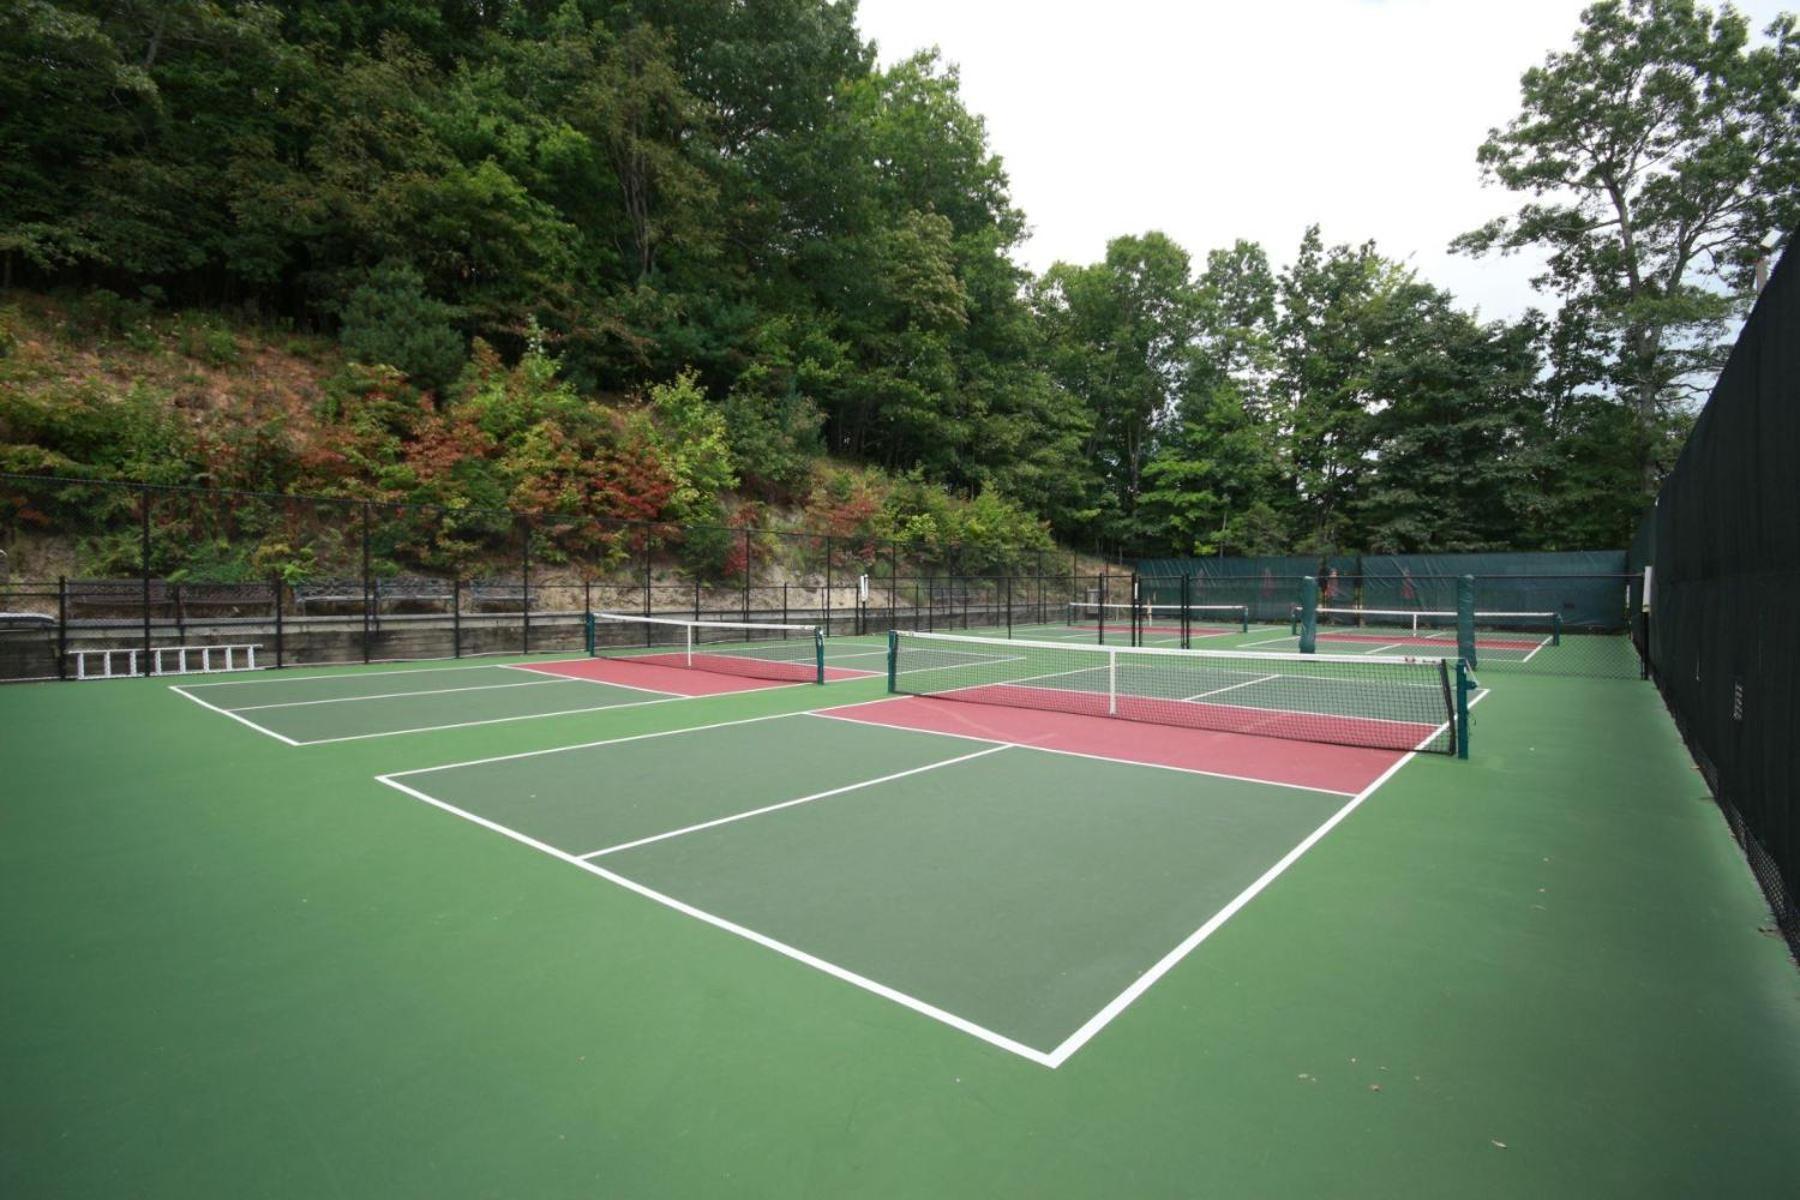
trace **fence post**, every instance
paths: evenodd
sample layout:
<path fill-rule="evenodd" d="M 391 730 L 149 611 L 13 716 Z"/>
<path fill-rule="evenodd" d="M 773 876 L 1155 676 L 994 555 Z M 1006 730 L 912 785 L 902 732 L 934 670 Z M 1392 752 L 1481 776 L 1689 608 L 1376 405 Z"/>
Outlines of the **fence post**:
<path fill-rule="evenodd" d="M 697 576 L 694 581 L 693 604 L 693 619 L 698 622 L 701 618 L 701 582 Z"/>
<path fill-rule="evenodd" d="M 825 589 L 823 613 L 823 626 L 828 636 L 830 631 L 832 603 L 832 538 L 829 534 L 824 537 L 825 553 Z"/>
<path fill-rule="evenodd" d="M 531 557 L 530 553 L 531 537 L 531 525 L 529 515 L 521 513 L 518 518 L 522 536 L 522 652 L 528 655 L 531 651 L 530 639 L 531 633 Z"/>
<path fill-rule="evenodd" d="M 362 503 L 362 578 L 363 620 L 362 643 L 363 660 L 366 665 L 371 661 L 372 588 L 371 541 L 372 508 L 368 501 Z"/>
<path fill-rule="evenodd" d="M 897 563 L 897 550 L 890 542 L 890 577 L 888 586 L 889 606 L 889 626 L 890 630 L 897 626 L 897 593 L 899 581 Z"/>
<path fill-rule="evenodd" d="M 461 611 L 461 595 L 462 594 L 460 571 L 452 579 L 452 609 L 453 657 L 459 659 L 462 655 L 460 619 Z"/>
<path fill-rule="evenodd" d="M 58 580 L 57 655 L 57 671 L 59 679 L 67 679 L 66 663 L 68 639 L 67 608 L 67 578 L 59 575 Z"/>
<path fill-rule="evenodd" d="M 743 595 L 743 620 L 749 623 L 751 607 L 751 587 L 753 546 L 751 530 L 747 528 L 743 532 L 744 538 Z"/>
<path fill-rule="evenodd" d="M 644 602 L 643 615 L 649 618 L 652 614 L 652 569 L 651 560 L 650 537 L 647 531 L 644 536 L 643 563 L 643 574 Z"/>
<path fill-rule="evenodd" d="M 150 517 L 151 493 L 147 487 L 140 487 L 140 511 L 141 601 L 143 660 L 143 672 L 149 674 L 152 645 L 151 611 L 151 524 Z"/>
<path fill-rule="evenodd" d="M 283 605 L 283 582 L 280 574 L 276 573 L 271 580 L 271 591 L 274 607 L 276 666 L 278 670 L 285 666 L 285 657 Z"/>

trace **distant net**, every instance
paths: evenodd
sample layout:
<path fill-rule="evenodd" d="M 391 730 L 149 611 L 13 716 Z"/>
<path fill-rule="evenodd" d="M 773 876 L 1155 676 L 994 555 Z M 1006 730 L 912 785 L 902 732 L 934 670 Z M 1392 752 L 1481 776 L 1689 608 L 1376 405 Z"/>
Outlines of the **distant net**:
<path fill-rule="evenodd" d="M 1154 634 L 1180 634 L 1185 607 L 1179 604 L 1125 603 L 1104 603 L 1073 601 L 1068 604 L 1068 624 L 1090 628 L 1103 623 L 1108 630 L 1128 631 L 1131 627 L 1134 611 L 1138 614 L 1143 632 Z M 1185 610 L 1190 630 L 1248 631 L 1248 607 L 1243 605 L 1186 605 Z"/>
<path fill-rule="evenodd" d="M 1375 654 L 1390 649 L 1398 653 L 1439 653 L 1454 656 L 1458 650 L 1458 613 L 1454 610 L 1400 610 L 1320 606 L 1317 610 L 1317 642 L 1332 652 L 1357 652 L 1359 647 Z M 1475 611 L 1476 648 L 1483 659 L 1526 661 L 1546 647 L 1561 644 L 1562 628 L 1558 612 L 1497 612 Z M 1298 636 L 1304 613 L 1297 605 L 1293 612 L 1293 632 Z"/>
<path fill-rule="evenodd" d="M 693 620 L 594 612 L 588 620 L 588 650 L 594 656 L 649 665 L 781 681 L 824 683 L 824 640 L 821 628 L 812 625 Z"/>
<path fill-rule="evenodd" d="M 1238 651 L 1198 651 L 1026 641 L 895 631 L 890 640 L 890 687 L 894 692 L 994 705 L 1089 715 L 1197 729 L 1386 749 L 1456 753 L 1456 708 L 1449 663 L 1442 658 L 1344 657 Z"/>

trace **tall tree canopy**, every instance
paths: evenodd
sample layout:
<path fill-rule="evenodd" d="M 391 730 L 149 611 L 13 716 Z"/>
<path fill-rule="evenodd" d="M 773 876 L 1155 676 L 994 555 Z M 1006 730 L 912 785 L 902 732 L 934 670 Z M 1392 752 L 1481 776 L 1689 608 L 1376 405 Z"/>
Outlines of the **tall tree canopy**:
<path fill-rule="evenodd" d="M 1562 392 L 1593 391 L 1628 410 L 1619 451 L 1638 474 L 1637 490 L 1612 503 L 1646 503 L 1679 443 L 1694 392 L 1707 390 L 1721 363 L 1731 321 L 1745 309 L 1755 263 L 1800 219 L 1800 46 L 1791 15 L 1770 24 L 1764 44 L 1752 45 L 1744 17 L 1728 7 L 1715 13 L 1688 0 L 1603 0 L 1585 10 L 1571 49 L 1552 53 L 1521 79 L 1521 112 L 1480 147 L 1479 160 L 1488 178 L 1531 197 L 1511 219 L 1498 219 L 1456 240 L 1455 247 L 1474 254 L 1535 248 L 1547 254 L 1547 268 L 1535 284 L 1561 302 L 1556 362 Z"/>
<path fill-rule="evenodd" d="M 957 71 L 931 51 L 880 66 L 848 0 L 272 0 L 16 0 L 0 7 L 0 286 L 84 290 L 122 304 L 221 309 L 334 334 L 356 362 L 396 373 L 414 412 L 392 423 L 442 447 L 481 424 L 459 409 L 511 363 L 555 364 L 564 434 L 529 424 L 533 454 L 564 438 L 554 488 L 576 489 L 580 445 L 599 445 L 578 413 L 678 388 L 681 420 L 732 442 L 738 484 L 756 499 L 797 503 L 821 453 L 861 460 L 923 484 L 1028 506 L 1069 541 L 1110 550 L 1228 553 L 1345 549 L 1553 548 L 1620 543 L 1670 452 L 1744 302 L 1754 261 L 1800 218 L 1800 42 L 1785 16 L 1756 40 L 1739 15 L 1678 0 L 1602 0 L 1586 11 L 1573 44 L 1524 76 L 1520 114 L 1479 148 L 1486 175 L 1527 197 L 1518 212 L 1457 240 L 1467 253 L 1542 250 L 1555 317 L 1486 322 L 1372 244 L 1328 245 L 1315 226 L 1277 264 L 1260 244 L 1186 249 L 1161 232 L 1124 233 L 1093 263 L 1057 263 L 1035 280 L 1016 261 L 1027 226 L 982 118 L 965 105 Z"/>

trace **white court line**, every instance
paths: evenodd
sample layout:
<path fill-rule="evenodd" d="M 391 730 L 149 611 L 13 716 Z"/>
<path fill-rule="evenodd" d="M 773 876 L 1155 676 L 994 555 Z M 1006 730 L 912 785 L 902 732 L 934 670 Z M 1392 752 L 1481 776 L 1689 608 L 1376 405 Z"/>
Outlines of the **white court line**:
<path fill-rule="evenodd" d="M 369 670 L 370 664 L 355 663 L 351 664 L 318 664 L 322 667 L 330 666 L 340 668 L 330 673 L 315 674 L 287 673 L 306 671 L 306 667 L 284 669 L 283 673 L 274 674 L 255 679 L 223 681 L 185 685 L 194 688 L 210 688 L 256 684 L 311 682 L 327 679 L 354 679 L 378 675 L 382 677 L 475 670 L 490 670 L 502 669 L 513 664 L 481 663 L 462 666 L 373 671 Z"/>
<path fill-rule="evenodd" d="M 291 746 L 299 746 L 301 743 L 257 724 L 232 711 L 220 708 L 190 693 L 184 686 L 170 685 L 170 690 L 213 712 L 223 715 L 252 729 Z"/>
<path fill-rule="evenodd" d="M 1056 1065 L 1042 1052 L 929 1003 L 741 925 L 681 901 L 520 832 L 464 810 L 397 781 L 395 775 L 376 776 L 380 783 L 570 864 L 675 911 L 752 942 L 1014 1054 L 1045 1067 Z"/>
<path fill-rule="evenodd" d="M 1225 686 L 1182 698 L 1182 702 L 1189 702 L 1258 683 L 1265 682 L 1282 678 L 1280 674 L 1271 674 Z"/>
<path fill-rule="evenodd" d="M 502 664 L 503 668 L 524 671 L 530 673 L 554 676 L 556 680 L 589 684 L 595 684 L 660 696 L 681 697 L 691 698 L 691 694 L 678 693 L 636 685 L 617 683 L 611 680 L 564 674 L 547 669 L 557 664 Z M 598 656 L 594 659 L 559 660 L 565 662 L 612 661 L 630 661 L 617 657 Z M 665 667 L 662 669 L 690 669 L 683 667 Z"/>
<path fill-rule="evenodd" d="M 1262 640 L 1242 643 L 1240 648 L 1248 648 L 1256 646 L 1273 645 L 1289 642 L 1298 642 L 1298 636 L 1290 634 L 1275 638 L 1271 638 Z"/>
<path fill-rule="evenodd" d="M 1052 1068 L 1060 1066 L 1227 921 L 1265 889 L 1417 755 L 1416 749 L 1405 754 L 1241 892 L 1055 1048 L 1047 1057 Z M 1426 745 L 1446 727 L 1441 725 L 1418 744 Z M 1471 700 L 1471 706 L 1484 696 L 1485 692 Z"/>
<path fill-rule="evenodd" d="M 693 733 L 707 730 L 790 718 L 807 714 L 801 712 L 770 714 L 639 734 L 604 739 L 578 744 L 501 755 L 388 773 L 387 778 L 398 778 L 552 754 L 557 754 L 628 742 Z"/>
<path fill-rule="evenodd" d="M 1409 751 L 1339 809 L 1317 829 L 1049 1053 L 1045 1053 L 918 998 L 687 903 L 489 819 L 469 812 L 396 780 L 400 777 L 450 769 L 455 766 L 527 757 L 582 747 L 567 747 L 376 776 L 378 782 L 581 869 L 664 906 L 757 944 L 1051 1070 L 1059 1067 L 1152 986 L 1349 815 L 1417 754 Z M 640 736 L 651 737 L 720 726 L 707 726 Z M 743 724 L 777 717 L 761 717 L 719 725 Z M 984 751 L 952 761 L 961 762 L 993 751 Z M 1471 706 L 1486 695 L 1485 690 L 1471 701 Z M 1000 742 L 993 750 L 1017 744 Z"/>
<path fill-rule="evenodd" d="M 1362 650 L 1357 653 L 1365 655 L 1375 654 L 1390 649 L 1403 649 L 1408 647 L 1409 643 L 1403 641 L 1382 644 L 1368 650 Z"/>
<path fill-rule="evenodd" d="M 828 709 L 801 714 L 860 725 L 931 735 L 1017 748 L 1122 766 L 1143 767 L 1200 776 L 1338 796 L 1348 796 L 1354 794 L 1337 789 L 1331 789 L 1164 763 L 1117 758 L 977 734 L 956 733 L 861 719 Z M 846 705 L 839 708 L 853 708 L 861 705 Z"/>
<path fill-rule="evenodd" d="M 341 743 L 410 734 L 467 728 L 519 721 L 640 707 L 703 698 L 695 696 L 666 695 L 657 699 L 577 708 L 412 728 L 374 732 L 310 740 L 293 744 L 303 746 Z"/>
<path fill-rule="evenodd" d="M 881 784 L 992 754 L 1013 747 L 1003 744 L 997 744 L 976 752 L 853 783 L 805 796 L 776 803 L 604 848 L 578 856 L 585 861 L 715 827 L 726 825 L 753 817 Z"/>
<path fill-rule="evenodd" d="M 1551 638 L 1547 636 L 1520 661 L 1524 663 L 1528 662 L 1546 646 L 1550 644 Z M 1479 654 L 1479 640 L 1477 643 L 1477 651 Z"/>
<path fill-rule="evenodd" d="M 230 711 L 241 712 L 376 700 L 438 695 L 509 688 L 541 686 L 547 683 L 568 682 L 562 679 L 545 679 L 522 683 L 494 684 L 452 688 L 430 689 L 417 691 L 336 697 L 312 700 L 241 706 Z"/>

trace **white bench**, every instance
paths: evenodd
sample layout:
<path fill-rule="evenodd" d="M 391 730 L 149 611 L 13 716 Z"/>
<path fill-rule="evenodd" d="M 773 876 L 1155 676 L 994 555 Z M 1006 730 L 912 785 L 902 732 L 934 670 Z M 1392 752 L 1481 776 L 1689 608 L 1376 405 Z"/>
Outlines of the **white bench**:
<path fill-rule="evenodd" d="M 84 649 L 66 651 L 75 663 L 75 678 L 79 680 L 119 678 L 142 674 L 158 675 L 252 671 L 257 669 L 256 654 L 261 644 L 228 644 L 193 646 L 154 647 L 147 651 L 142 648 Z M 98 671 L 89 671 L 89 658 L 98 658 Z M 123 656 L 124 671 L 113 669 L 119 656 Z M 149 671 L 140 672 L 140 661 L 147 661 Z"/>

